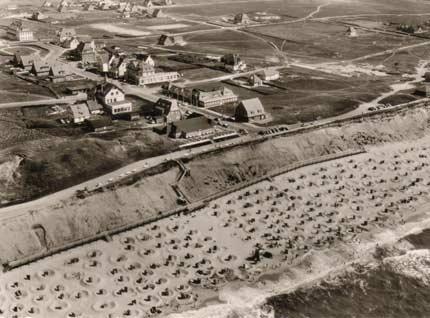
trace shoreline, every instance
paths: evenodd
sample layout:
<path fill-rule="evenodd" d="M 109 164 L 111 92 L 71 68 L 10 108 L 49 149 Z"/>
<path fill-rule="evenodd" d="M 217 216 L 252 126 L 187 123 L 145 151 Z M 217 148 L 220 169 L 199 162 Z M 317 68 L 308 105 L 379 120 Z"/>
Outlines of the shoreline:
<path fill-rule="evenodd" d="M 237 191 L 214 201 L 196 213 L 162 219 L 150 225 L 116 235 L 110 242 L 98 241 L 48 258 L 0 275 L 0 285 L 5 285 L 6 289 L 20 295 L 18 301 L 26 308 L 40 296 L 38 290 L 42 286 L 57 286 L 53 290 L 44 292 L 45 297 L 63 297 L 55 302 L 60 312 L 41 304 L 37 306 L 42 318 L 58 317 L 59 312 L 67 313 L 81 308 L 82 314 L 92 313 L 92 317 L 102 317 L 109 312 L 118 314 L 130 307 L 137 316 L 149 310 L 148 317 L 226 317 L 233 312 L 239 312 L 240 316 L 253 317 L 268 314 L 262 308 L 269 297 L 290 292 L 300 287 L 311 286 L 322 279 L 340 274 L 357 261 L 370 261 L 376 244 L 393 243 L 403 235 L 416 231 L 418 225 L 430 227 L 430 198 L 424 194 L 426 181 L 417 181 L 414 174 L 423 175 L 419 170 L 413 170 L 411 166 L 427 168 L 425 158 L 421 157 L 430 137 L 425 137 L 412 143 L 402 142 L 372 147 L 365 153 L 298 169 Z M 409 200 L 406 206 L 387 213 L 379 206 L 382 201 L 388 208 L 390 197 L 382 195 L 389 190 L 393 193 L 401 191 L 397 198 L 401 201 L 418 192 L 417 200 Z M 405 185 L 415 183 L 409 190 L 392 177 L 409 171 L 402 181 Z M 7 293 L 6 306 L 13 307 L 17 300 Z M 255 243 L 261 245 L 261 259 L 255 259 Z M 99 295 L 112 295 L 110 303 L 103 302 Z M 349 201 L 339 201 L 339 194 L 356 199 Z M 376 186 L 356 189 L 360 183 L 366 186 L 370 182 Z M 294 233 L 298 233 L 299 243 L 294 243 Z M 385 215 L 383 219 L 375 221 L 375 215 Z M 262 277 L 272 277 L 272 281 L 262 281 Z M 289 224 L 286 231 L 281 230 L 285 222 Z M 390 159 L 399 163 L 390 167 Z M 280 242 L 291 245 L 286 250 Z M 315 251 L 312 244 L 322 245 Z M 396 226 L 403 218 L 405 225 Z M 392 178 L 393 184 L 385 185 Z M 341 235 L 334 241 L 328 238 L 335 237 Z M 330 208 L 339 212 L 332 214 Z M 26 282 L 22 277 L 31 277 Z M 366 193 L 373 188 L 375 192 Z"/>

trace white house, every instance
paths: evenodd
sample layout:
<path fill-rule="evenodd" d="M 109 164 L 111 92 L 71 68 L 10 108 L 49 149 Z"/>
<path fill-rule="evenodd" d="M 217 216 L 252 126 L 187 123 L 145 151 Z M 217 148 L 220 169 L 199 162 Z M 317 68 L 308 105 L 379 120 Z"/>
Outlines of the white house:
<path fill-rule="evenodd" d="M 91 116 L 88 108 L 86 104 L 81 103 L 81 104 L 70 105 L 70 108 L 72 112 L 73 118 L 73 122 L 76 123 L 81 123 L 90 118 Z"/>
<path fill-rule="evenodd" d="M 97 97 L 99 100 L 112 115 L 115 115 L 132 112 L 132 103 L 125 99 L 125 93 L 121 89 L 110 83 L 105 83 L 100 86 L 97 95 Z"/>

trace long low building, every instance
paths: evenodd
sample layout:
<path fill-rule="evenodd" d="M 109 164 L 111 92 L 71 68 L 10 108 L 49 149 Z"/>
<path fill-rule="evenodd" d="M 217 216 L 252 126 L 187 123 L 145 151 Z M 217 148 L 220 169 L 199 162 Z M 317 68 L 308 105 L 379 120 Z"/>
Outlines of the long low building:
<path fill-rule="evenodd" d="M 206 89 L 204 88 L 197 88 L 187 87 L 177 84 L 172 84 L 163 87 L 164 94 L 190 103 L 193 105 L 206 108 L 220 106 L 231 103 L 235 103 L 238 102 L 239 98 L 233 91 L 225 87 L 218 87 Z"/>
<path fill-rule="evenodd" d="M 215 126 L 212 120 L 202 116 L 198 117 L 190 118 L 171 123 L 169 136 L 172 138 L 182 138 L 186 139 L 198 137 L 208 136 L 212 135 L 215 131 Z"/>
<path fill-rule="evenodd" d="M 238 101 L 238 96 L 231 90 L 225 87 L 217 88 L 210 90 L 194 89 L 192 95 L 192 104 L 207 108 L 208 107 L 213 107 L 220 106 L 231 103 L 234 103 Z"/>

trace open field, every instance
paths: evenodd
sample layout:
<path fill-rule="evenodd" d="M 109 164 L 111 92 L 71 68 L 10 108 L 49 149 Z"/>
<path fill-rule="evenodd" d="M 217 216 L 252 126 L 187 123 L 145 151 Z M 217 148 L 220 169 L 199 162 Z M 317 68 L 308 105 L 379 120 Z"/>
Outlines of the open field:
<path fill-rule="evenodd" d="M 46 99 L 46 97 L 54 97 L 51 92 L 47 89 L 28 82 L 6 73 L 3 69 L 0 69 L 0 90 L 2 99 L 2 103 L 12 102 L 19 101 L 27 101 L 37 99 Z"/>
<path fill-rule="evenodd" d="M 192 34 L 184 36 L 184 40 L 188 43 L 180 49 L 198 53 L 217 54 L 221 55 L 233 52 L 240 54 L 244 59 L 248 58 L 250 64 L 253 63 L 257 64 L 276 59 L 273 48 L 267 43 L 259 39 L 257 39 L 245 33 L 240 33 L 229 30 L 218 30 L 211 32 L 207 32 L 203 34 Z"/>
<path fill-rule="evenodd" d="M 249 28 L 250 31 L 258 35 L 265 36 L 269 39 L 273 38 L 279 43 L 285 41 L 283 45 L 283 50 L 288 56 L 300 58 L 308 56 L 313 59 L 317 58 L 321 61 L 340 60 L 347 60 L 386 50 L 418 43 L 424 40 L 398 35 L 390 35 L 372 32 L 360 32 L 359 37 L 349 37 L 347 34 L 347 27 L 337 24 L 322 22 L 306 22 L 293 24 L 266 26 Z"/>

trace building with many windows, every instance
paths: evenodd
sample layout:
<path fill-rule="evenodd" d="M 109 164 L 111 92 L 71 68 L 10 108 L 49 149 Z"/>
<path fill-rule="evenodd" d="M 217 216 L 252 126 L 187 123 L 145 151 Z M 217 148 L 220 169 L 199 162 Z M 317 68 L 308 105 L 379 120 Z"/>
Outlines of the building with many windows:
<path fill-rule="evenodd" d="M 181 77 L 178 72 L 156 72 L 155 68 L 150 64 L 146 63 L 143 61 L 132 60 L 127 66 L 126 73 L 124 77 L 129 83 L 137 85 L 160 84 L 158 83 L 172 82 L 177 80 Z"/>
<path fill-rule="evenodd" d="M 96 96 L 100 103 L 104 105 L 104 106 L 110 114 L 115 115 L 123 114 L 132 112 L 132 103 L 125 99 L 125 93 L 121 89 L 114 85 L 110 83 L 104 83 L 99 86 L 97 90 Z"/>
<path fill-rule="evenodd" d="M 238 96 L 231 90 L 225 87 L 218 88 L 214 88 L 209 90 L 201 89 L 195 89 L 192 91 L 191 102 L 194 105 L 207 108 L 208 107 L 212 107 L 219 106 L 231 103 L 234 103 L 238 101 Z"/>
<path fill-rule="evenodd" d="M 15 21 L 8 27 L 7 32 L 7 37 L 12 40 L 23 42 L 28 41 L 33 41 L 34 39 L 33 31 L 27 27 L 24 26 L 22 21 Z"/>

